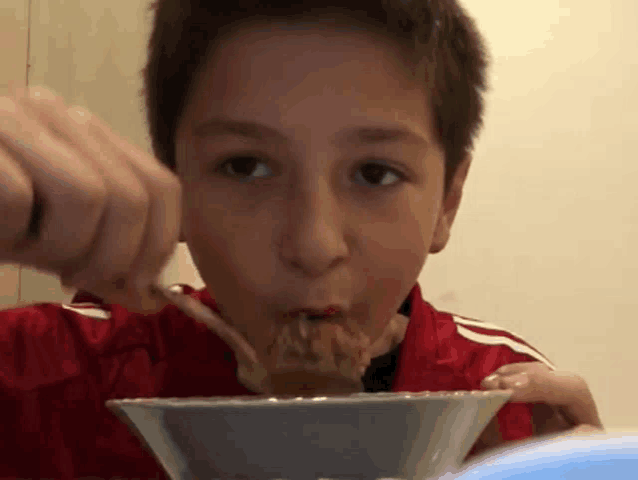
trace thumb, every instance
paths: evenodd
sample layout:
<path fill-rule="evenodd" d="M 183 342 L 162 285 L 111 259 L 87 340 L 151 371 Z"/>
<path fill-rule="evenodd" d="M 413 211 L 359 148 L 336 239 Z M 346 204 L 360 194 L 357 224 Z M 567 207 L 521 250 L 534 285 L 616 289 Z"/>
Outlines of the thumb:
<path fill-rule="evenodd" d="M 561 407 L 561 411 L 573 425 L 587 424 L 586 425 L 602 426 L 593 397 L 584 379 L 578 375 L 568 372 L 557 372 L 545 371 L 538 374 L 518 374 L 511 377 L 512 385 L 508 387 L 513 389 L 512 402 L 541 403 Z"/>
<path fill-rule="evenodd" d="M 582 424 L 575 427 L 566 433 L 568 435 L 582 435 L 601 434 L 605 433 L 605 429 L 601 427 L 598 427 L 594 425 Z"/>

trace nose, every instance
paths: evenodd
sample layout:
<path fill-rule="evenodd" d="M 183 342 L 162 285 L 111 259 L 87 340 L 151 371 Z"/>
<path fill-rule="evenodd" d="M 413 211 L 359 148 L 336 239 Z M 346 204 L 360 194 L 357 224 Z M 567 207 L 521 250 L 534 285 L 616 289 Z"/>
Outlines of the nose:
<path fill-rule="evenodd" d="M 297 188 L 288 201 L 288 213 L 285 223 L 280 244 L 280 256 L 282 260 L 289 268 L 299 271 L 305 276 L 315 278 L 323 275 L 343 262 L 350 255 L 344 232 L 343 212 L 336 197 L 327 182 L 322 181 L 310 188 Z"/>

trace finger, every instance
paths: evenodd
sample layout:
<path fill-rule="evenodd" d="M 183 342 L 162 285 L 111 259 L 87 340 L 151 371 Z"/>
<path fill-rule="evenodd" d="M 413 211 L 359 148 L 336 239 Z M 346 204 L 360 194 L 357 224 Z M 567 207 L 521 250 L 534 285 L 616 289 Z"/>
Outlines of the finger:
<path fill-rule="evenodd" d="M 128 143 L 112 132 L 110 128 L 97 117 L 92 117 L 90 124 L 91 134 L 102 143 L 108 143 L 120 157 L 123 161 L 127 161 L 129 166 L 144 185 L 149 197 L 148 211 L 145 231 L 140 250 L 140 254 L 133 262 L 131 275 L 139 284 L 140 289 L 146 288 L 154 283 L 165 265 L 172 255 L 178 243 L 181 218 L 181 185 L 177 177 L 154 158 L 144 153 L 136 147 Z"/>
<path fill-rule="evenodd" d="M 130 277 L 133 263 L 140 254 L 145 233 L 149 206 L 149 195 L 142 182 L 110 145 L 99 141 L 89 133 L 88 125 L 91 121 L 92 116 L 88 111 L 76 107 L 66 111 L 72 123 L 69 128 L 76 128 L 81 134 L 78 139 L 78 149 L 93 160 L 102 172 L 109 190 L 109 197 L 105 211 L 104 220 L 92 252 L 74 271 L 65 272 L 65 283 L 86 288 L 95 287 L 94 279 L 99 278 L 103 284 L 98 289 L 108 296 L 109 301 L 122 303 L 131 308 L 135 308 L 134 304 L 126 303 L 125 297 L 132 294 L 136 298 L 145 298 L 147 291 L 129 292 L 136 287 Z"/>
<path fill-rule="evenodd" d="M 597 426 L 593 425 L 582 424 L 575 427 L 567 433 L 570 435 L 583 435 L 602 434 L 606 433 L 605 429 Z"/>
<path fill-rule="evenodd" d="M 98 173 L 52 136 L 49 131 L 27 116 L 17 103 L 5 97 L 3 104 L 10 107 L 0 110 L 0 125 L 6 125 L 15 120 L 16 129 L 0 129 L 0 142 L 4 145 L 12 160 L 18 164 L 31 179 L 34 189 L 41 192 L 44 205 L 40 238 L 7 252 L 13 261 L 31 265 L 37 268 L 57 273 L 61 267 L 77 258 L 79 252 L 85 252 L 89 249 L 102 214 L 106 193 L 105 187 Z"/>
<path fill-rule="evenodd" d="M 526 381 L 524 377 L 516 377 L 516 375 L 530 374 L 537 375 L 544 375 L 549 372 L 554 371 L 545 364 L 541 362 L 536 361 L 532 362 L 522 362 L 504 365 L 497 369 L 482 382 L 482 386 L 485 388 L 510 388 L 505 384 L 511 384 L 517 381 Z M 503 383 L 503 379 L 510 378 L 511 378 L 511 381 Z"/>
<path fill-rule="evenodd" d="M 575 426 L 565 418 L 561 411 L 560 407 L 553 406 L 541 403 L 532 405 L 532 421 L 535 435 L 549 435 L 569 431 Z"/>
<path fill-rule="evenodd" d="M 496 372 L 485 378 L 481 383 L 481 387 L 489 390 L 519 388 L 523 387 L 529 380 L 526 372 L 510 374 L 511 375 L 501 375 Z"/>
<path fill-rule="evenodd" d="M 63 103 L 58 102 L 49 91 L 39 92 L 35 101 L 33 93 L 23 103 L 40 123 L 48 125 L 52 134 L 87 161 L 93 164 L 103 178 L 108 194 L 105 210 L 93 247 L 81 261 L 77 261 L 62 273 L 63 284 L 92 291 L 110 302 L 123 304 L 131 310 L 139 311 L 160 310 L 165 303 L 161 298 L 150 294 L 150 281 L 136 281 L 133 263 L 142 256 L 152 257 L 154 246 L 143 240 L 147 238 L 158 238 L 158 234 L 149 235 L 147 222 L 150 200 L 145 184 L 134 171 L 130 161 L 123 155 L 122 150 L 114 147 L 112 140 L 104 136 L 101 128 L 94 127 L 103 123 L 82 108 L 66 108 Z M 158 273 L 163 265 L 163 258 L 155 268 Z M 164 195 L 169 189 L 159 188 L 159 195 Z"/>
<path fill-rule="evenodd" d="M 504 365 L 496 370 L 493 374 L 505 376 L 527 372 L 546 371 L 550 371 L 554 370 L 542 362 L 535 361 L 533 362 L 523 362 L 515 363 Z"/>
<path fill-rule="evenodd" d="M 496 390 L 500 388 L 500 379 L 501 377 L 496 374 L 492 374 L 484 379 L 481 383 L 481 388 L 485 389 L 486 390 Z"/>
<path fill-rule="evenodd" d="M 58 267 L 55 273 L 61 274 L 64 285 L 87 290 L 96 293 L 110 302 L 123 304 L 132 309 L 141 307 L 136 303 L 125 303 L 133 297 L 137 302 L 145 296 L 138 291 L 133 295 L 123 287 L 116 288 L 115 280 L 125 278 L 137 253 L 144 230 L 145 199 L 142 185 L 136 179 L 125 163 L 118 165 L 116 159 L 104 157 L 105 148 L 88 136 L 82 122 L 82 114 L 75 117 L 69 114 L 63 102 L 46 89 L 32 88 L 18 102 L 27 116 L 44 128 L 67 149 L 95 169 L 104 183 L 106 194 L 102 215 L 93 235 L 89 248 L 71 262 Z M 68 220 L 77 222 L 76 217 Z"/>
<path fill-rule="evenodd" d="M 92 164 L 99 173 L 106 187 L 108 194 L 102 219 L 96 239 L 91 249 L 82 260 L 77 261 L 62 273 L 64 284 L 87 290 L 95 289 L 97 282 L 108 284 L 127 276 L 132 264 L 138 253 L 144 232 L 148 201 L 148 197 L 141 182 L 137 179 L 126 163 L 110 153 L 107 145 L 99 143 L 89 135 L 87 125 L 91 117 L 90 113 L 80 108 L 67 109 L 64 105 L 50 99 L 40 94 L 37 101 L 23 101 L 24 108 L 42 124 L 55 126 L 55 135 L 79 156 Z"/>
<path fill-rule="evenodd" d="M 575 425 L 582 424 L 602 425 L 597 410 L 593 397 L 583 378 L 575 374 L 564 372 L 544 372 L 540 374 L 536 372 L 532 374 L 518 374 L 503 378 L 501 384 L 513 390 L 512 401 L 531 403 L 543 403 L 563 407 L 563 411 L 569 422 Z"/>
<path fill-rule="evenodd" d="M 573 428 L 574 424 L 570 422 L 562 415 L 560 407 L 548 405 L 543 403 L 536 403 L 532 405 L 532 423 L 535 435 L 548 435 L 563 432 Z M 484 380 L 483 387 L 489 390 L 508 390 L 512 391 L 511 402 L 525 401 L 520 392 L 530 383 L 526 373 L 520 373 L 511 375 L 507 377 L 496 375 L 491 376 Z"/>
<path fill-rule="evenodd" d="M 541 402 L 556 405 L 567 405 L 574 400 L 574 397 L 582 393 L 583 387 L 582 379 L 576 375 L 571 374 L 559 376 L 557 374 L 548 372 L 545 376 L 525 373 L 515 374 L 501 378 L 501 383 L 510 387 L 516 389 L 514 396 L 517 400 L 528 402 Z"/>
<path fill-rule="evenodd" d="M 6 252 L 14 249 L 18 241 L 28 229 L 33 201 L 33 186 L 30 178 L 24 170 L 12 158 L 8 150 L 0 144 L 0 217 L 2 221 L 2 228 L 0 228 L 0 254 L 3 258 Z M 3 107 L 3 99 L 0 98 L 0 111 Z M 7 257 L 1 260 L 9 260 Z"/>

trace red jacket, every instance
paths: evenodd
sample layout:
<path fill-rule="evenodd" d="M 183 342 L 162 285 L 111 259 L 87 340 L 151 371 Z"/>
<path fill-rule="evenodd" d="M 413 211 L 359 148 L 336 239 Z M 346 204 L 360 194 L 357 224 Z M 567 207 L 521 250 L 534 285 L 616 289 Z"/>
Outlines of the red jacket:
<path fill-rule="evenodd" d="M 44 478 L 67 479 L 94 477 L 109 479 L 115 478 L 162 479 L 167 478 L 151 454 L 142 448 L 139 441 L 104 405 L 107 399 L 119 398 L 247 395 L 252 394 L 237 382 L 235 374 L 236 361 L 230 348 L 213 333 L 170 306 L 153 315 L 133 314 L 116 305 L 101 305 L 75 302 L 70 306 L 46 304 L 1 312 L 0 329 L 0 478 Z M 546 360 L 535 350 L 517 337 L 497 327 L 439 312 L 423 300 L 417 284 L 410 294 L 410 324 L 400 349 L 392 387 L 393 391 L 430 391 L 479 389 L 483 379 L 504 364 L 526 361 Z M 498 413 L 499 427 L 504 440 L 524 439 L 532 435 L 530 405 L 509 403 Z M 185 291 L 215 309 L 215 303 L 207 292 L 184 287 Z"/>

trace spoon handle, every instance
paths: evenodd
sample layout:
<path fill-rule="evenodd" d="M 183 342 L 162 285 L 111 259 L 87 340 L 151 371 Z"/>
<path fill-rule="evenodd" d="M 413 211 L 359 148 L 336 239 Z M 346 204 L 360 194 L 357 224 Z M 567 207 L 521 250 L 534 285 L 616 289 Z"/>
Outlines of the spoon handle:
<path fill-rule="evenodd" d="M 169 289 L 155 284 L 154 292 L 163 297 L 166 301 L 175 306 L 188 316 L 205 325 L 214 332 L 231 347 L 237 357 L 244 357 L 236 359 L 241 363 L 241 361 L 257 364 L 259 361 L 255 350 L 245 338 L 236 330 L 225 322 L 222 318 L 201 302 L 187 295 L 172 291 Z"/>

